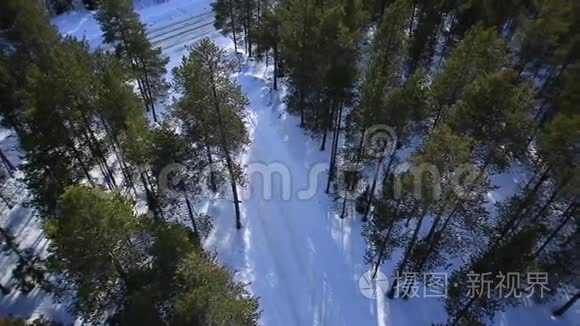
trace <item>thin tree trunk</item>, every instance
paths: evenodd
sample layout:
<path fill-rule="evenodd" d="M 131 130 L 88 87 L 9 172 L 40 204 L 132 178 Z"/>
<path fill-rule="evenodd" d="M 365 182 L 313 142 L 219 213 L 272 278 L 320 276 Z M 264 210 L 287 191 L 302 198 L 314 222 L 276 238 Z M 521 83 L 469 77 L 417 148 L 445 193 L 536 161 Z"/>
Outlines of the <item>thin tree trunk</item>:
<path fill-rule="evenodd" d="M 470 307 L 474 304 L 477 297 L 478 296 L 474 296 L 474 297 L 470 299 L 466 305 L 462 308 L 456 317 L 453 321 L 451 325 L 452 326 L 456 326 L 461 320 L 465 314 L 466 313 L 467 313 Z"/>
<path fill-rule="evenodd" d="M 219 99 L 217 93 L 213 69 L 210 63 L 210 74 L 213 97 L 214 97 L 214 103 L 216 110 L 220 132 L 222 149 L 225 155 L 228 171 L 230 175 L 230 183 L 231 185 L 234 203 L 236 219 L 236 228 L 240 230 L 242 226 L 241 224 L 240 209 L 239 204 L 240 202 L 238 197 L 237 188 L 234 171 L 233 162 L 227 147 L 227 141 L 224 132 L 225 127 L 223 121 Z"/>
<path fill-rule="evenodd" d="M 252 55 L 252 51 L 251 32 L 251 21 L 250 4 L 249 0 L 245 0 L 246 4 L 246 14 L 247 36 L 248 56 L 251 57 Z"/>
<path fill-rule="evenodd" d="M 78 162 L 89 183 L 94 187 L 95 185 L 90 175 L 88 167 L 85 164 L 80 153 L 76 147 L 67 130 L 67 134 L 66 136 L 69 149 L 73 151 L 73 155 Z"/>
<path fill-rule="evenodd" d="M 0 147 L 0 159 L 5 166 L 6 166 L 8 174 L 11 176 L 9 177 L 13 177 L 13 172 L 15 169 L 14 165 L 10 162 Z"/>
<path fill-rule="evenodd" d="M 120 24 L 117 24 L 117 28 L 121 31 L 121 38 L 124 46 L 127 53 L 128 60 L 130 63 L 132 71 L 136 74 L 138 74 L 139 70 L 136 66 L 136 61 L 130 49 L 128 39 L 126 34 L 126 28 Z M 149 106 L 150 100 L 148 97 L 144 87 L 143 82 L 139 76 L 136 76 L 138 87 L 144 102 L 147 113 L 150 109 Z"/>
<path fill-rule="evenodd" d="M 398 215 L 399 210 L 402 199 L 400 197 L 397 201 L 397 204 L 394 216 L 391 220 L 391 223 L 388 228 L 387 233 L 381 242 L 381 244 L 379 250 L 379 255 L 374 265 L 372 277 L 374 279 L 382 262 L 382 261 L 386 248 L 385 248 L 387 240 L 388 240 L 396 222 L 395 223 L 395 219 Z"/>
<path fill-rule="evenodd" d="M 10 294 L 11 291 L 10 288 L 6 287 L 1 283 L 0 284 L 0 293 L 4 294 L 2 295 L 6 295 Z"/>
<path fill-rule="evenodd" d="M 232 0 L 229 0 L 228 2 L 229 6 L 229 10 L 231 23 L 231 27 L 233 36 L 234 48 L 236 55 L 238 51 L 237 48 L 237 39 L 235 30 L 236 30 L 234 17 L 233 10 Z"/>
<path fill-rule="evenodd" d="M 12 209 L 13 207 L 10 201 L 5 196 L 0 189 L 0 200 L 2 200 L 9 209 Z"/>
<path fill-rule="evenodd" d="M 116 188 L 118 188 L 114 175 L 111 169 L 108 164 L 107 160 L 105 156 L 105 153 L 101 147 L 96 137 L 94 132 L 91 127 L 88 119 L 85 115 L 84 117 L 86 125 L 87 123 L 86 129 L 91 142 L 93 143 L 96 150 L 97 150 L 97 154 L 100 158 L 107 173 L 107 174 L 111 181 L 112 185 Z"/>
<path fill-rule="evenodd" d="M 571 219 L 574 215 L 575 204 L 571 204 L 565 212 L 564 212 L 562 221 L 558 226 L 548 237 L 543 243 L 534 253 L 531 257 L 537 257 L 547 246 L 563 228 Z"/>
<path fill-rule="evenodd" d="M 337 155 L 339 138 L 340 134 L 342 119 L 342 103 L 339 103 L 340 107 L 337 111 L 335 110 L 333 111 L 337 112 L 335 129 L 333 135 L 333 141 L 332 145 L 331 158 L 329 168 L 329 175 L 326 189 L 326 193 L 330 193 L 330 186 L 333 180 L 334 180 L 335 172 L 336 159 Z"/>
<path fill-rule="evenodd" d="M 200 241 L 200 239 L 196 221 L 195 222 L 195 217 L 194 215 L 192 206 L 188 197 L 187 191 L 184 182 L 181 182 L 181 186 L 184 197 L 188 211 L 188 213 L 192 226 L 195 236 L 197 239 L 197 241 Z"/>
<path fill-rule="evenodd" d="M 154 121 L 158 123 L 158 120 L 155 107 L 155 100 L 152 94 L 151 85 L 145 64 L 142 57 L 138 57 L 141 66 L 140 66 L 144 77 L 145 85 L 145 91 L 147 92 L 150 102 L 151 109 Z"/>
<path fill-rule="evenodd" d="M 380 172 L 380 168 L 381 168 L 383 162 L 383 158 L 382 158 L 377 162 L 377 166 L 376 168 L 372 185 L 370 190 L 369 197 L 367 201 L 367 205 L 365 210 L 365 214 L 363 216 L 362 221 L 365 222 L 368 220 L 368 216 L 370 212 L 372 201 L 378 180 Z M 390 156 L 389 161 L 389 162 L 385 171 L 385 175 L 389 175 L 391 167 L 394 160 L 395 154 L 396 156 L 397 149 L 393 149 L 393 151 Z"/>
<path fill-rule="evenodd" d="M 329 112 L 327 124 L 324 127 L 322 144 L 321 145 L 320 150 L 323 151 L 325 150 L 326 141 L 327 137 L 327 133 L 332 124 L 332 120 L 333 120 L 335 114 L 333 113 L 335 112 L 334 107 L 331 103 L 330 106 L 333 108 L 329 108 Z"/>
<path fill-rule="evenodd" d="M 113 134 L 109 125 L 101 114 L 98 115 L 100 119 L 106 132 L 109 143 L 121 167 L 122 172 L 125 179 L 126 186 L 133 190 L 136 199 L 138 195 L 136 190 L 128 167 L 123 156 L 120 153 L 120 149 L 118 145 L 118 142 L 116 138 Z"/>
<path fill-rule="evenodd" d="M 274 63 L 274 68 L 273 75 L 274 73 L 273 80 L 273 88 L 274 90 L 278 90 L 278 84 L 277 86 L 278 78 L 278 43 L 276 42 L 274 46 L 274 60 L 273 65 Z"/>
<path fill-rule="evenodd" d="M 548 168 L 542 175 L 536 183 L 531 191 L 527 193 L 524 199 L 520 204 L 518 208 L 515 213 L 510 216 L 510 218 L 506 224 L 501 230 L 497 239 L 494 246 L 500 244 L 500 243 L 514 225 L 519 219 L 524 211 L 528 207 L 528 203 L 532 196 L 536 194 L 539 190 L 542 185 L 548 178 L 549 173 L 550 169 Z"/>
<path fill-rule="evenodd" d="M 210 183 L 213 193 L 217 192 L 217 184 L 215 179 L 215 175 L 213 170 L 213 166 L 214 162 L 212 157 L 211 150 L 207 138 L 207 134 L 206 132 L 205 139 L 206 137 L 205 144 L 206 150 L 208 157 L 208 162 L 210 166 Z"/>
<path fill-rule="evenodd" d="M 427 215 L 428 209 L 425 209 L 421 215 L 418 221 L 414 231 L 411 239 L 405 251 L 405 254 L 397 270 L 396 276 L 399 276 L 405 269 L 409 259 L 412 251 L 417 240 L 418 236 L 420 230 L 425 216 Z M 387 295 L 388 298 L 393 299 L 394 297 L 395 291 L 398 285 L 398 279 L 399 278 L 395 277 L 393 281 L 390 289 Z"/>
<path fill-rule="evenodd" d="M 580 297 L 580 292 L 578 292 L 568 300 L 564 305 L 557 309 L 553 311 L 552 315 L 555 317 L 559 317 L 563 315 L 569 308 L 573 306 Z"/>
<path fill-rule="evenodd" d="M 416 8 L 417 2 L 417 0 L 413 0 L 411 12 L 409 28 L 409 33 L 408 31 L 409 38 L 412 34 L 413 27 L 414 21 Z"/>

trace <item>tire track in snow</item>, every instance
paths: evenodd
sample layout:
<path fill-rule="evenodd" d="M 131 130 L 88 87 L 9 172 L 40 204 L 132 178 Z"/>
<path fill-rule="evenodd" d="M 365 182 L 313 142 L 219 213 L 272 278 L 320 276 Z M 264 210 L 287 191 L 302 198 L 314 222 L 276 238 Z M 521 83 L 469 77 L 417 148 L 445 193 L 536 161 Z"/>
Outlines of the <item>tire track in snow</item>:
<path fill-rule="evenodd" d="M 159 27 L 148 29 L 146 33 L 148 38 L 156 38 L 164 35 L 178 29 L 189 26 L 207 17 L 213 17 L 213 13 L 210 11 L 197 15 L 189 17 L 180 21 L 174 22 L 170 24 Z"/>
<path fill-rule="evenodd" d="M 291 217 L 287 214 L 287 210 L 281 207 L 276 194 L 269 200 L 263 200 L 260 196 L 263 192 L 260 187 L 264 187 L 264 180 L 260 184 L 250 182 L 257 187 L 248 189 L 253 199 L 247 202 L 246 209 L 258 211 L 254 214 L 250 214 L 247 218 L 257 218 L 265 241 L 266 253 L 274 263 L 274 270 L 280 282 L 285 282 L 280 286 L 288 300 L 286 301 L 296 322 L 291 325 L 327 325 L 324 307 L 317 306 L 323 301 L 324 293 L 320 292 L 315 282 L 320 280 L 322 286 L 324 278 L 317 268 L 308 268 L 316 266 L 308 256 L 308 250 L 307 239 L 296 230 L 298 221 L 292 220 L 298 216 Z M 266 139 L 275 140 L 279 139 L 274 126 L 267 126 L 271 113 L 262 101 L 261 95 L 254 93 L 262 87 L 245 86 L 266 83 L 264 79 L 249 73 L 244 73 L 238 77 L 249 100 L 258 120 L 252 142 L 251 160 L 258 161 L 270 159 L 272 154 L 262 152 L 265 147 L 260 141 Z M 274 179 L 271 185 L 272 189 L 282 189 L 278 180 Z M 275 234 L 286 234 L 288 238 L 275 238 Z M 295 294 L 297 289 L 301 291 L 300 295 Z M 288 210 L 296 208 L 291 205 Z M 288 287 L 290 283 L 294 288 Z"/>
<path fill-rule="evenodd" d="M 214 20 L 213 17 L 208 17 L 199 19 L 186 26 L 171 30 L 167 32 L 157 36 L 152 36 L 148 35 L 149 40 L 151 41 L 154 46 L 163 42 L 180 36 L 198 29 L 209 25 L 213 25 Z"/>

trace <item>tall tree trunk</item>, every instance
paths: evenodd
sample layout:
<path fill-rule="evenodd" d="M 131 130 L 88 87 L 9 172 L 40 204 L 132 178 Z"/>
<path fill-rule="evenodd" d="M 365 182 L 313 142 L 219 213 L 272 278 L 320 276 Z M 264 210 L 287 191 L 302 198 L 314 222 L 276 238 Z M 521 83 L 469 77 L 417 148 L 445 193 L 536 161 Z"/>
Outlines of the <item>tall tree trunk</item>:
<path fill-rule="evenodd" d="M 152 90 L 151 82 L 149 80 L 149 75 L 144 61 L 142 57 L 138 57 L 142 74 L 144 76 L 145 88 L 146 89 L 144 89 L 147 94 L 149 98 L 152 113 L 154 121 L 158 123 L 158 120 L 155 107 L 155 98 L 153 97 Z"/>
<path fill-rule="evenodd" d="M 239 204 L 240 202 L 238 196 L 233 163 L 229 150 L 227 146 L 227 140 L 225 136 L 224 129 L 225 128 L 221 111 L 221 107 L 216 87 L 213 67 L 210 63 L 210 75 L 212 91 L 214 99 L 214 103 L 216 110 L 220 131 L 221 141 L 221 146 L 224 153 L 229 174 L 230 174 L 230 181 L 233 197 L 235 210 L 236 224 L 236 229 L 242 229 L 241 220 Z"/>
<path fill-rule="evenodd" d="M 208 162 L 210 166 L 210 185 L 214 193 L 217 192 L 217 184 L 215 178 L 215 174 L 213 170 L 213 165 L 214 163 L 213 158 L 211 153 L 211 149 L 208 140 L 207 133 L 205 133 L 205 145 L 208 158 Z"/>
<path fill-rule="evenodd" d="M 555 228 L 543 243 L 534 253 L 531 257 L 537 258 L 537 257 L 548 245 L 564 227 L 571 219 L 574 216 L 575 204 L 571 204 L 564 213 L 563 216 L 562 220 L 556 229 Z"/>
<path fill-rule="evenodd" d="M 370 190 L 369 197 L 367 201 L 367 205 L 362 220 L 364 222 L 368 221 L 368 217 L 372 203 L 372 201 L 380 173 L 380 172 L 384 157 L 378 160 L 374 176 L 372 185 Z M 384 175 L 388 175 L 389 173 L 397 151 L 397 149 L 393 149 L 393 151 L 390 156 L 388 164 L 386 169 Z"/>
<path fill-rule="evenodd" d="M 277 41 L 274 45 L 274 59 L 273 82 L 273 88 L 274 90 L 278 90 L 278 84 L 277 86 L 278 80 L 278 54 L 278 43 Z"/>
<path fill-rule="evenodd" d="M 83 115 L 86 125 L 85 129 L 88 133 L 89 141 L 94 144 L 93 146 L 97 152 L 96 154 L 102 162 L 106 172 L 114 188 L 118 188 L 114 175 L 110 167 L 109 167 L 105 153 L 96 137 L 96 136 L 90 124 L 90 122 L 87 116 Z"/>
<path fill-rule="evenodd" d="M 500 244 L 503 239 L 515 224 L 520 219 L 524 212 L 529 206 L 529 202 L 533 196 L 537 193 L 544 182 L 548 179 L 550 168 L 547 168 L 542 175 L 531 190 L 526 194 L 523 201 L 519 205 L 515 213 L 510 216 L 506 224 L 500 231 L 498 237 L 494 243 L 494 247 Z"/>
<path fill-rule="evenodd" d="M 234 46 L 234 50 L 237 55 L 238 50 L 237 49 L 237 42 L 235 21 L 233 7 L 232 0 L 230 0 L 228 1 L 229 7 L 230 19 L 231 23 L 231 27 L 233 38 Z"/>
<path fill-rule="evenodd" d="M 193 211 L 193 209 L 190 201 L 188 195 L 184 182 L 181 182 L 181 187 L 184 197 L 188 211 L 188 214 L 191 222 L 195 237 L 196 237 L 198 242 L 200 241 L 200 238 L 198 230 L 197 225 Z"/>
<path fill-rule="evenodd" d="M 458 325 L 458 324 L 464 316 L 469 310 L 469 309 L 475 302 L 477 298 L 477 296 L 473 296 L 468 302 L 459 312 L 451 324 L 451 326 L 455 326 Z"/>
<path fill-rule="evenodd" d="M 3 194 L 1 190 L 0 191 L 0 200 L 2 200 L 8 208 L 8 209 L 12 209 L 13 207 L 9 199 Z"/>
<path fill-rule="evenodd" d="M 374 265 L 372 277 L 374 279 L 382 262 L 383 257 L 386 250 L 385 246 L 392 231 L 396 222 L 395 221 L 396 216 L 398 216 L 398 214 L 401 202 L 402 202 L 401 198 L 398 198 L 395 213 L 388 228 L 387 233 L 381 242 L 381 244 L 379 250 L 379 255 L 376 260 Z"/>
<path fill-rule="evenodd" d="M 332 124 L 332 120 L 333 120 L 335 114 L 333 113 L 335 112 L 334 107 L 331 102 L 330 107 L 328 107 L 328 120 L 326 124 L 327 125 L 322 126 L 324 127 L 322 144 L 321 145 L 320 150 L 323 151 L 325 150 L 326 141 L 327 137 L 327 133 Z"/>
<path fill-rule="evenodd" d="M 566 303 L 559 308 L 553 311 L 552 315 L 555 317 L 559 317 L 563 315 L 568 309 L 574 305 L 576 301 L 580 298 L 580 292 L 578 292 L 570 298 Z"/>
<path fill-rule="evenodd" d="M 149 203 L 149 208 L 153 211 L 156 221 L 161 221 L 165 220 L 163 212 L 161 206 L 160 208 L 160 203 L 159 199 L 155 193 L 149 176 L 146 171 L 141 171 L 140 176 L 143 185 L 145 189 L 148 205 Z"/>
<path fill-rule="evenodd" d="M 88 168 L 85 164 L 79 151 L 76 147 L 73 140 L 72 139 L 69 134 L 68 129 L 67 132 L 67 136 L 66 134 L 67 139 L 66 141 L 69 148 L 72 151 L 73 155 L 81 167 L 82 170 L 89 183 L 90 183 L 94 188 L 95 184 L 89 172 Z"/>
<path fill-rule="evenodd" d="M 410 38 L 412 34 L 412 33 L 415 16 L 416 7 L 417 5 L 417 0 L 413 0 L 411 12 L 409 27 L 409 31 L 408 34 Z"/>
<path fill-rule="evenodd" d="M 335 129 L 333 135 L 333 140 L 331 154 L 331 159 L 329 165 L 329 175 L 326 188 L 326 193 L 330 193 L 330 186 L 334 178 L 335 174 L 336 156 L 337 158 L 338 145 L 341 127 L 342 121 L 342 100 L 339 105 L 341 106 L 338 110 L 334 110 L 334 112 L 337 112 Z"/>
<path fill-rule="evenodd" d="M 400 276 L 405 269 L 409 259 L 412 251 L 417 240 L 419 232 L 421 228 L 424 218 L 427 214 L 428 210 L 429 209 L 425 208 L 418 221 L 410 241 L 406 248 L 405 253 L 401 262 L 398 268 L 390 289 L 387 295 L 388 298 L 393 299 L 394 297 L 395 291 L 398 285 L 398 276 Z"/>
<path fill-rule="evenodd" d="M 250 2 L 249 0 L 245 0 L 246 4 L 246 20 L 247 38 L 248 56 L 250 57 L 252 56 L 252 52 L 251 27 L 251 13 Z"/>
<path fill-rule="evenodd" d="M 1 283 L 0 284 L 0 293 L 4 294 L 2 295 L 6 295 L 10 294 L 11 291 L 10 288 L 9 288 L 5 286 Z"/>
<path fill-rule="evenodd" d="M 120 148 L 118 144 L 118 141 L 111 130 L 110 126 L 105 119 L 100 113 L 99 117 L 104 130 L 106 131 L 108 141 L 121 167 L 121 171 L 122 171 L 126 186 L 132 190 L 136 199 L 138 195 L 133 182 L 132 176 L 126 163 L 124 157 L 120 152 L 121 152 Z"/>
<path fill-rule="evenodd" d="M 8 159 L 0 147 L 0 159 L 5 166 L 10 177 L 13 177 L 13 172 L 15 169 L 14 165 Z"/>
<path fill-rule="evenodd" d="M 144 102 L 147 113 L 150 109 L 149 106 L 150 100 L 147 95 L 146 91 L 140 76 L 138 67 L 136 65 L 137 60 L 135 58 L 130 48 L 125 26 L 121 25 L 122 24 L 117 24 L 117 28 L 121 31 L 121 37 L 123 45 L 127 54 L 127 57 L 132 69 L 133 73 L 136 74 L 136 78 L 139 90 Z"/>

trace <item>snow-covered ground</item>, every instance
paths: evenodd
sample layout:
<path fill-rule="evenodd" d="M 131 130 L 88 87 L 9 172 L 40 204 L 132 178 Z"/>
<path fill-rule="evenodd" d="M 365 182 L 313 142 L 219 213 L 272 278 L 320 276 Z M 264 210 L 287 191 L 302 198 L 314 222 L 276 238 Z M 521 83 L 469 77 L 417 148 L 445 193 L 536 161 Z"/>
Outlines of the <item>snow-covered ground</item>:
<path fill-rule="evenodd" d="M 278 92 L 271 92 L 271 68 L 260 62 L 247 61 L 235 77 L 250 101 L 247 118 L 252 142 L 241 159 L 250 170 L 266 166 L 284 172 L 271 178 L 272 184 L 268 186 L 258 173 L 250 173 L 242 190 L 242 230 L 235 230 L 233 207 L 228 191 L 202 203 L 200 209 L 214 217 L 214 228 L 206 243 L 207 248 L 217 251 L 220 261 L 234 271 L 237 279 L 248 284 L 250 291 L 260 298 L 261 322 L 264 326 L 355 325 L 428 325 L 445 322 L 446 317 L 442 301 L 437 298 L 422 298 L 390 301 L 381 296 L 374 300 L 366 298 L 359 289 L 359 279 L 368 269 L 363 260 L 366 243 L 361 235 L 361 221 L 351 216 L 342 220 L 335 214 L 334 203 L 324 192 L 329 151 L 319 152 L 319 142 L 306 136 L 298 126 L 299 121 L 285 112 L 282 100 L 285 93 L 284 82 Z M 168 71 L 178 64 L 190 44 L 207 35 L 229 51 L 234 51 L 231 41 L 219 35 L 211 23 L 213 19 L 208 0 L 170 0 L 162 4 L 137 7 L 142 19 L 147 24 L 149 37 L 170 59 Z M 41 291 L 36 290 L 27 296 L 15 292 L 0 298 L 0 314 L 13 313 L 20 316 L 41 315 L 68 323 L 73 320 L 66 310 Z M 555 325 L 580 325 L 580 308 L 576 305 L 560 320 L 549 319 L 550 306 L 537 306 L 530 303 L 497 314 L 494 324 L 508 326 Z M 38 221 L 28 208 L 18 205 L 11 210 L 0 206 L 0 223 L 12 231 L 23 246 L 33 246 L 41 253 L 46 246 Z M 52 21 L 63 34 L 84 38 L 95 48 L 103 43 L 99 26 L 90 12 L 84 11 L 56 17 Z M 490 196 L 492 200 L 501 200 L 512 191 L 515 179 L 504 177 L 496 182 L 506 186 Z M 7 271 L 15 262 L 15 257 L 1 256 L 0 270 Z M 8 132 L 0 132 L 0 146 L 5 148 L 14 143 Z M 390 277 L 396 260 L 390 260 L 381 269 Z M 0 279 L 4 283 L 9 281 L 10 275 L 4 274 Z"/>

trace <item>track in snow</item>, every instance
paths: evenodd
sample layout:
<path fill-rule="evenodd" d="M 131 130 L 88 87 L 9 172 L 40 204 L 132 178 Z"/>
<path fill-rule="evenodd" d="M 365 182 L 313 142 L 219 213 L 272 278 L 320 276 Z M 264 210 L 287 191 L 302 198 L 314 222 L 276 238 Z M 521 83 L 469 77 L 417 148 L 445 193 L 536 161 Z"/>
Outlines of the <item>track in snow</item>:
<path fill-rule="evenodd" d="M 150 41 L 155 45 L 159 44 L 165 41 L 196 30 L 200 28 L 208 25 L 213 24 L 214 17 L 212 12 L 208 12 L 203 14 L 191 17 L 185 20 L 179 21 L 173 24 L 150 30 L 147 32 L 147 36 Z"/>

